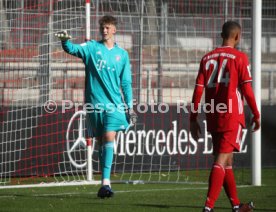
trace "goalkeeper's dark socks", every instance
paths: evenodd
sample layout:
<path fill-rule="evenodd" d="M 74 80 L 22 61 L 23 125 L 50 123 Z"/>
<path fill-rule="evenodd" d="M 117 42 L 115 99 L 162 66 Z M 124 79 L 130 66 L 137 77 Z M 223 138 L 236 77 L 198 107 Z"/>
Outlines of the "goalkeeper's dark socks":
<path fill-rule="evenodd" d="M 218 198 L 223 185 L 225 173 L 224 167 L 217 163 L 214 163 L 209 177 L 209 185 L 207 197 L 205 204 L 206 207 L 213 208 L 215 203 Z"/>
<path fill-rule="evenodd" d="M 229 166 L 225 167 L 225 172 L 224 183 L 223 185 L 226 193 L 233 207 L 234 206 L 239 206 L 240 204 L 240 200 L 238 199 L 236 185 L 234 174 L 232 168 L 232 166 Z"/>

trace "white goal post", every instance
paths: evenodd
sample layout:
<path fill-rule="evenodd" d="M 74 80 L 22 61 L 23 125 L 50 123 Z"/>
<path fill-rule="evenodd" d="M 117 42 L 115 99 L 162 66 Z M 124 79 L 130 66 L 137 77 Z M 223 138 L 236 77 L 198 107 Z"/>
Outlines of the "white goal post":
<path fill-rule="evenodd" d="M 261 114 L 261 53 L 262 23 L 262 0 L 254 0 L 253 3 L 253 30 L 252 37 L 253 35 L 252 42 L 252 60 L 253 78 L 254 80 L 253 85 L 253 89 L 255 94 L 257 105 Z M 260 186 L 261 184 L 261 131 L 261 127 L 257 132 L 253 133 L 252 138 L 252 144 L 253 142 L 252 149 L 252 184 L 256 186 Z"/>

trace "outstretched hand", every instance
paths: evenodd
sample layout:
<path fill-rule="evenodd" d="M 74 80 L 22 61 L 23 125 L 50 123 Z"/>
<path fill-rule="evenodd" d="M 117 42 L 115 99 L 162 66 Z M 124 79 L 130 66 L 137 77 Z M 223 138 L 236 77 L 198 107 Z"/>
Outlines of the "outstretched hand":
<path fill-rule="evenodd" d="M 192 138 L 196 141 L 198 141 L 199 137 L 199 134 L 201 134 L 201 130 L 198 122 L 196 121 L 191 121 L 190 124 L 190 130 Z"/>
<path fill-rule="evenodd" d="M 69 35 L 66 30 L 65 30 L 55 33 L 56 38 L 57 37 L 62 41 L 66 41 L 72 38 L 73 37 Z"/>

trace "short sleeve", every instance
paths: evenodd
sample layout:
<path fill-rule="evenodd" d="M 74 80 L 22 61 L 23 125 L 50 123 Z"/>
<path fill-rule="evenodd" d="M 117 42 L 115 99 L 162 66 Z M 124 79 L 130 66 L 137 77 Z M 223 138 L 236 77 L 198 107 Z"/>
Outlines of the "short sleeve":
<path fill-rule="evenodd" d="M 250 68 L 249 62 L 247 56 L 244 54 L 242 54 L 241 58 L 240 56 L 239 67 L 239 84 L 248 83 L 246 82 L 251 82 L 252 80 L 252 78 Z"/>

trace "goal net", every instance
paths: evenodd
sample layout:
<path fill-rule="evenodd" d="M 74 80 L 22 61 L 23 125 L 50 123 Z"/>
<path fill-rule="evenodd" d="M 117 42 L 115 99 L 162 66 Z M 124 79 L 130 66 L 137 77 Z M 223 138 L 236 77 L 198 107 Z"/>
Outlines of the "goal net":
<path fill-rule="evenodd" d="M 208 169 L 212 162 L 212 148 L 204 117 L 200 115 L 203 134 L 198 143 L 189 137 L 188 115 L 189 107 L 199 62 L 203 54 L 220 44 L 219 32 L 225 19 L 239 19 L 244 26 L 250 26 L 247 12 L 251 5 L 250 1 L 198 1 L 114 0 L 104 1 L 90 0 L 91 24 L 90 34 L 92 39 L 99 39 L 98 30 L 98 20 L 102 15 L 109 14 L 116 16 L 119 22 L 116 38 L 116 42 L 128 51 L 131 59 L 135 108 L 139 116 L 137 125 L 125 134 L 119 133 L 115 142 L 114 162 L 112 168 L 112 181 L 151 182 L 202 182 L 201 170 Z M 2 0 L 0 4 L 1 26 L 0 37 L 0 69 L 0 108 L 0 186 L 37 184 L 78 182 L 87 183 L 87 150 L 85 114 L 82 109 L 84 94 L 84 66 L 79 59 L 64 53 L 59 40 L 54 37 L 55 32 L 66 29 L 72 36 L 75 43 L 85 42 L 85 1 L 65 0 Z M 100 178 L 97 141 L 92 141 L 92 182 L 97 183 Z M 242 48 L 246 50 L 250 49 L 250 33 L 245 32 Z M 247 158 L 247 151 L 239 157 Z M 251 163 L 244 160 L 243 166 Z"/>

